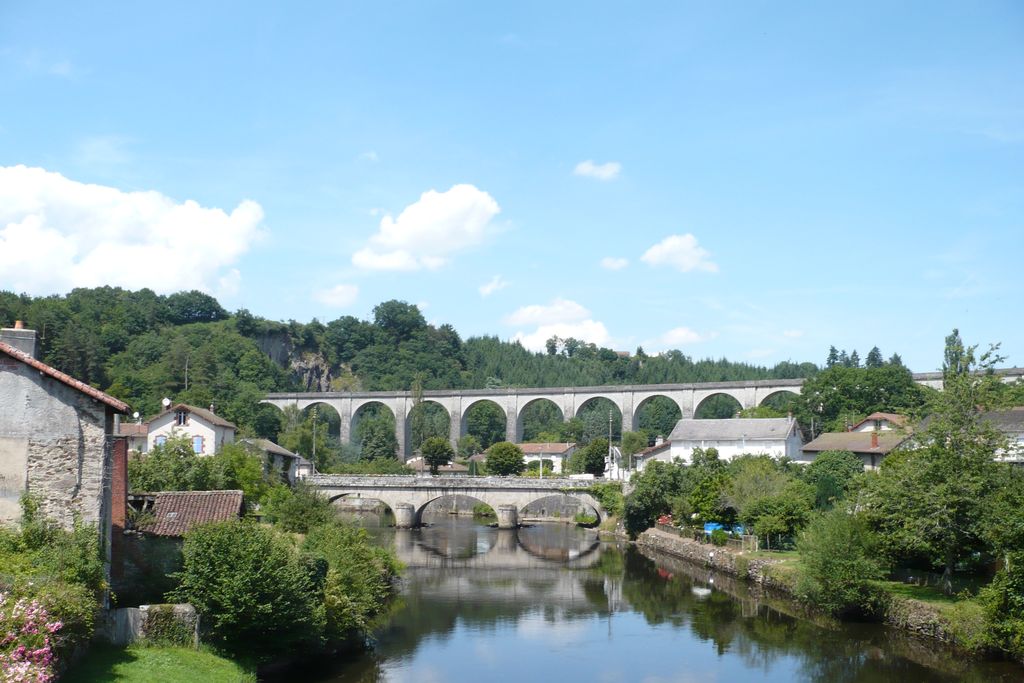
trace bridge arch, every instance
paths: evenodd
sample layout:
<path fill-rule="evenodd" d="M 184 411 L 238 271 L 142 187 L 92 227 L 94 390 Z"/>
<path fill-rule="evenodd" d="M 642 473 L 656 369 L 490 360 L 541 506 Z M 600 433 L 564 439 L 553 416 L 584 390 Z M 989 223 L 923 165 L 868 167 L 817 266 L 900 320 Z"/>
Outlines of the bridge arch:
<path fill-rule="evenodd" d="M 363 401 L 353 410 L 350 425 L 351 442 L 359 445 L 362 457 L 372 459 L 382 457 L 395 457 L 398 449 L 397 422 L 393 408 L 382 401 Z"/>
<path fill-rule="evenodd" d="M 779 389 L 764 396 L 758 403 L 759 406 L 765 406 L 781 410 L 787 407 L 786 404 L 799 397 L 799 393 L 788 389 Z"/>
<path fill-rule="evenodd" d="M 577 406 L 575 416 L 584 422 L 584 439 L 608 438 L 608 416 L 610 410 L 612 417 L 612 441 L 621 439 L 623 416 L 622 406 L 611 398 L 601 395 L 595 395 L 587 398 Z"/>
<path fill-rule="evenodd" d="M 694 419 L 716 419 L 731 418 L 744 408 L 743 401 L 744 397 L 728 391 L 714 391 L 708 393 L 695 402 Z"/>
<path fill-rule="evenodd" d="M 546 397 L 536 397 L 528 400 L 519 408 L 516 425 L 516 443 L 535 439 L 539 432 L 556 430 L 567 419 L 562 407 L 556 401 Z"/>
<path fill-rule="evenodd" d="M 482 449 L 486 449 L 493 443 L 506 440 L 508 419 L 506 410 L 495 400 L 487 398 L 477 398 L 463 406 L 458 437 L 473 434 L 480 442 Z"/>
<path fill-rule="evenodd" d="M 408 458 L 427 439 L 433 437 L 440 437 L 452 441 L 452 417 L 449 408 L 440 401 L 429 398 L 425 398 L 417 404 L 410 404 L 405 417 L 405 427 L 404 431 L 406 439 L 405 452 Z"/>
<path fill-rule="evenodd" d="M 664 394 L 651 394 L 643 398 L 634 408 L 634 416 L 632 421 L 633 431 L 646 431 L 650 437 L 660 436 L 667 438 L 684 413 L 684 408 L 671 396 Z"/>

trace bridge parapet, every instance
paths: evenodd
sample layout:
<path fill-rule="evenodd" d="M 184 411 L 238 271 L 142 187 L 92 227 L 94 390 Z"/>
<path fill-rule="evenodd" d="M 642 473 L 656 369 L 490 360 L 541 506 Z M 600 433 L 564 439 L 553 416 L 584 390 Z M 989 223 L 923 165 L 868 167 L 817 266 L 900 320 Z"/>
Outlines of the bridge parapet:
<path fill-rule="evenodd" d="M 317 488 L 328 489 L 402 488 L 408 489 L 481 489 L 520 490 L 543 490 L 560 491 L 568 489 L 586 490 L 603 479 L 586 480 L 563 478 L 553 478 L 537 479 L 532 478 L 487 476 L 483 477 L 469 476 L 435 476 L 399 475 L 346 475 L 318 474 L 308 478 L 307 482 Z"/>

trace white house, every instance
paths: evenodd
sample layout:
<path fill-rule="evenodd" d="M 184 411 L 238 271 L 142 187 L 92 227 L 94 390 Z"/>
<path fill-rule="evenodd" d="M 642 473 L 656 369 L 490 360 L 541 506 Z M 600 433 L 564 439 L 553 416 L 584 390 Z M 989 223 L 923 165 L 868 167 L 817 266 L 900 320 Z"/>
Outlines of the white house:
<path fill-rule="evenodd" d="M 634 469 L 639 472 L 643 471 L 648 463 L 654 461 L 671 462 L 672 458 L 671 453 L 671 442 L 662 439 L 658 437 L 657 442 L 653 445 L 635 454 L 632 459 Z"/>
<path fill-rule="evenodd" d="M 576 450 L 576 443 L 521 443 L 516 445 L 523 451 L 524 461 L 527 465 L 532 462 L 547 460 L 551 461 L 553 474 L 561 474 L 564 469 L 564 463 Z"/>
<path fill-rule="evenodd" d="M 716 448 L 721 460 L 730 460 L 742 454 L 766 454 L 776 458 L 787 457 L 794 460 L 800 459 L 802 439 L 796 419 L 784 418 L 686 419 L 678 421 L 669 438 L 670 446 L 669 460 L 679 459 L 686 464 L 692 463 L 692 452 L 698 448 Z"/>
<path fill-rule="evenodd" d="M 233 443 L 235 439 L 236 425 L 218 416 L 211 410 L 204 409 L 179 402 L 146 422 L 147 430 L 146 451 L 164 443 L 170 438 L 185 436 L 191 441 L 194 453 L 201 455 L 213 455 L 225 444 Z"/>
<path fill-rule="evenodd" d="M 850 431 L 855 432 L 888 431 L 899 431 L 907 429 L 909 422 L 907 417 L 899 414 L 879 412 L 875 412 L 865 418 L 851 427 Z"/>

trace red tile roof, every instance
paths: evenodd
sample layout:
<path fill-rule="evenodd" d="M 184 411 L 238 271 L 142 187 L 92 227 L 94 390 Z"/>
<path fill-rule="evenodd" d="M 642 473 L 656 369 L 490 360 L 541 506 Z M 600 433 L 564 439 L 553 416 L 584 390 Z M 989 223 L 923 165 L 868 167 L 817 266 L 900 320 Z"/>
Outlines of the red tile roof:
<path fill-rule="evenodd" d="M 130 407 L 123 402 L 34 358 L 30 355 L 3 342 L 0 342 L 0 351 L 67 385 L 109 406 L 119 413 L 128 413 Z"/>
<path fill-rule="evenodd" d="M 242 510 L 243 492 L 239 490 L 221 490 L 217 491 L 191 491 L 159 492 L 152 494 L 155 500 L 152 512 L 156 521 L 140 526 L 139 530 L 153 535 L 178 537 L 182 536 L 194 526 L 205 523 L 238 519 Z"/>
<path fill-rule="evenodd" d="M 577 444 L 573 443 L 522 443 L 518 445 L 525 455 L 544 454 L 563 455 Z"/>
<path fill-rule="evenodd" d="M 148 425 L 144 424 L 130 423 L 121 423 L 117 436 L 146 436 L 148 433 Z"/>
<path fill-rule="evenodd" d="M 824 433 L 802 447 L 802 451 L 809 452 L 840 451 L 844 450 L 856 453 L 864 453 L 887 454 L 893 450 L 909 438 L 909 435 L 893 430 L 872 432 L 846 432 Z M 877 434 L 878 441 L 876 446 L 872 447 L 872 438 Z"/>

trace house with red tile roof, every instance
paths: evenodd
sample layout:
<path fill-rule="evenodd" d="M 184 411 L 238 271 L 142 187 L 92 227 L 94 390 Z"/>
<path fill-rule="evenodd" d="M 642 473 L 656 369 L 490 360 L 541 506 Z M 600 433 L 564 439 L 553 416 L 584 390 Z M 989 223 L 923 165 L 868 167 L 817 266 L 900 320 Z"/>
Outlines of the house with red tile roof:
<path fill-rule="evenodd" d="M 133 494 L 129 496 L 129 505 L 139 513 L 137 518 L 143 521 L 136 526 L 135 530 L 145 534 L 167 537 L 182 537 L 193 527 L 201 524 L 234 520 L 239 518 L 243 511 L 243 492 L 239 490 L 215 490 L 213 491 L 168 491 L 151 493 Z"/>

